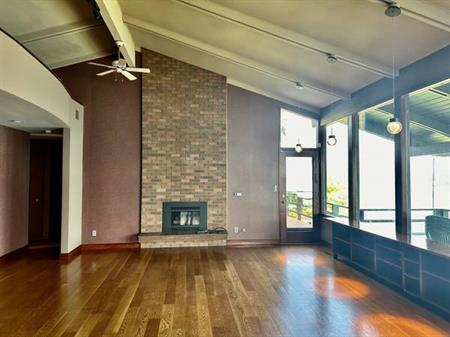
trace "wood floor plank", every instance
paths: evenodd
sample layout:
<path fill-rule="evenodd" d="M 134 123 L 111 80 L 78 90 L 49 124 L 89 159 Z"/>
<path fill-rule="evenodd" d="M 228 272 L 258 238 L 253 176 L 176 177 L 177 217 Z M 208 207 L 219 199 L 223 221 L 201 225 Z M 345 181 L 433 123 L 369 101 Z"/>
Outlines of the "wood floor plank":
<path fill-rule="evenodd" d="M 36 257 L 29 255 L 4 263 L 0 269 L 0 337 L 51 337 L 55 336 L 74 337 L 160 337 L 296 337 L 359 336 L 438 337 L 449 336 L 450 324 L 446 321 L 326 254 L 321 248 L 310 246 L 243 248 L 205 247 L 200 248 L 146 249 L 138 251 L 85 252 L 67 264 L 49 257 Z"/>

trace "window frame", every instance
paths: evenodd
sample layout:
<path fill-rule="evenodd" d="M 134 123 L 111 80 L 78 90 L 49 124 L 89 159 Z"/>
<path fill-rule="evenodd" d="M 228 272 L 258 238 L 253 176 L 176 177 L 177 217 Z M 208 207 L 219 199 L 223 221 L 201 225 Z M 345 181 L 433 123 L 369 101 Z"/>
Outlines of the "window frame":
<path fill-rule="evenodd" d="M 450 83 L 450 79 L 445 80 L 401 95 L 396 95 L 394 116 L 398 118 L 402 124 L 403 128 L 402 132 L 394 136 L 395 202 L 395 232 L 398 239 L 411 239 L 411 202 L 410 149 L 410 96 L 416 93 L 435 87 L 444 83 Z M 349 211 L 348 224 L 354 227 L 359 228 L 360 207 L 359 203 L 360 199 L 359 164 L 359 114 L 366 111 L 374 109 L 382 105 L 392 103 L 393 99 L 391 99 L 353 113 L 346 115 L 341 115 L 332 121 L 329 121 L 325 124 L 320 124 L 319 130 L 319 134 L 321 154 L 321 216 L 331 217 L 337 221 L 342 221 L 342 217 L 335 217 L 331 214 L 327 212 L 327 169 L 326 142 L 327 140 L 326 127 L 334 123 L 344 117 L 348 117 L 348 189 Z"/>

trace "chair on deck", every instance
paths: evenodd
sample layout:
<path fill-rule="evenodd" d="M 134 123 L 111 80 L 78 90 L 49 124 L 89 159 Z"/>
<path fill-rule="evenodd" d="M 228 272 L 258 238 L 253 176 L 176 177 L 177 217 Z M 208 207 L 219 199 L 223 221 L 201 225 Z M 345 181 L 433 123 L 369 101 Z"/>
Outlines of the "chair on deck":
<path fill-rule="evenodd" d="M 427 239 L 447 245 L 450 245 L 450 219 L 442 216 L 430 215 L 431 216 L 426 216 L 425 221 L 425 230 Z"/>

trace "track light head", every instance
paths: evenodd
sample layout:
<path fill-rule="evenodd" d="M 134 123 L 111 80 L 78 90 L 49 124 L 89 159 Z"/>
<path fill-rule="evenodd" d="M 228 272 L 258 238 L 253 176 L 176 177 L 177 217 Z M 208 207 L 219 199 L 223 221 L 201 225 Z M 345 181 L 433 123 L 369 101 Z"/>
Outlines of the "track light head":
<path fill-rule="evenodd" d="M 300 82 L 296 81 L 295 83 L 294 81 L 295 87 L 296 89 L 300 90 L 304 89 L 303 83 L 302 85 Z"/>
<path fill-rule="evenodd" d="M 401 8 L 397 3 L 393 2 L 392 3 L 388 5 L 385 11 L 385 15 L 389 17 L 396 17 L 400 15 L 401 13 Z"/>
<path fill-rule="evenodd" d="M 329 63 L 333 64 L 337 62 L 337 58 L 336 55 L 332 54 L 328 54 L 327 59 L 328 63 Z"/>

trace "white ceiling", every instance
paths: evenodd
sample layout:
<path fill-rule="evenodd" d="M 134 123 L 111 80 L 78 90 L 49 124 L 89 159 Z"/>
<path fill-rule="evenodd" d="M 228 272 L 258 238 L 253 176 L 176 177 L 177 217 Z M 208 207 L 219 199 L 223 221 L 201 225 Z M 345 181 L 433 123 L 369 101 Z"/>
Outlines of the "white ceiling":
<path fill-rule="evenodd" d="M 154 50 L 161 53 L 225 75 L 233 82 L 297 105 L 303 105 L 315 111 L 343 97 L 349 98 L 352 93 L 392 72 L 392 49 L 395 54 L 396 70 L 448 45 L 450 41 L 450 32 L 404 14 L 394 19 L 388 18 L 384 13 L 385 6 L 377 0 L 248 0 L 244 1 L 222 0 L 119 0 L 123 15 L 123 21 L 128 25 L 137 46 Z M 439 0 L 427 2 L 427 6 L 445 13 L 450 7 L 449 2 Z M 326 62 L 326 53 L 336 54 L 341 61 L 334 64 Z M 299 80 L 311 88 L 299 91 L 295 89 L 292 81 Z M 446 17 L 450 18 L 450 10 Z"/>
<path fill-rule="evenodd" d="M 415 0 L 398 0 L 405 10 L 399 18 L 391 19 L 384 15 L 385 4 L 379 0 L 127 0 L 118 0 L 123 14 L 122 18 L 132 34 L 137 49 L 146 48 L 227 76 L 230 83 L 255 91 L 315 112 L 341 98 L 349 98 L 353 92 L 391 73 L 392 69 L 392 48 L 394 48 L 397 70 L 450 44 L 450 0 L 427 0 L 426 4 Z M 21 42 L 51 68 L 67 65 L 110 54 L 115 49 L 111 36 L 104 24 L 94 20 L 86 0 L 0 0 L 0 26 Z M 332 65 L 325 60 L 328 53 L 336 54 L 339 61 Z M 304 90 L 296 90 L 293 82 L 298 80 L 306 86 Z"/>
<path fill-rule="evenodd" d="M 114 43 L 106 26 L 101 22 L 95 20 L 86 0 L 0 0 L 0 27 L 25 46 L 44 63 L 51 68 L 63 66 L 111 54 L 115 49 Z"/>
<path fill-rule="evenodd" d="M 8 127 L 28 132 L 41 132 L 42 130 L 64 128 L 64 124 L 54 116 L 46 111 L 31 103 L 4 91 L 0 90 L 0 124 Z M 20 121 L 20 123 L 15 123 L 12 121 Z"/>

